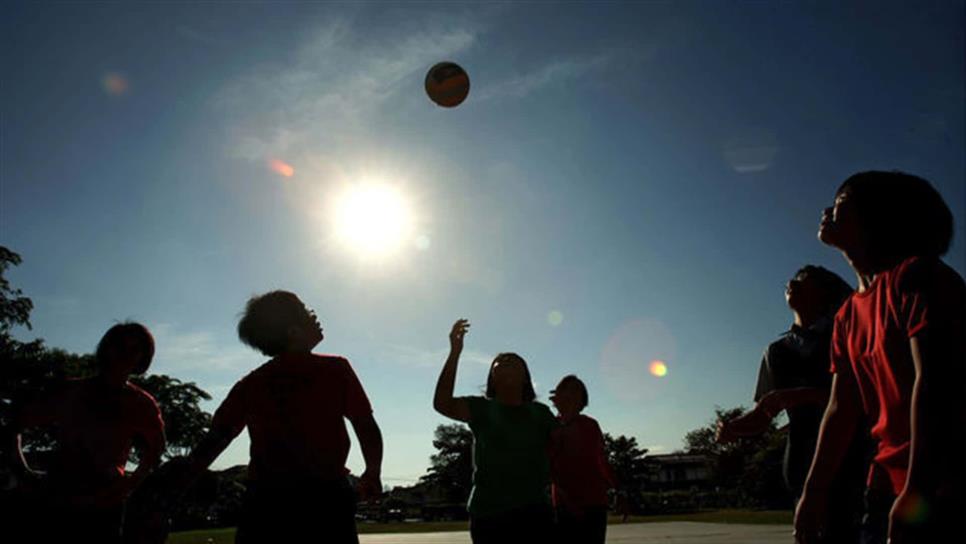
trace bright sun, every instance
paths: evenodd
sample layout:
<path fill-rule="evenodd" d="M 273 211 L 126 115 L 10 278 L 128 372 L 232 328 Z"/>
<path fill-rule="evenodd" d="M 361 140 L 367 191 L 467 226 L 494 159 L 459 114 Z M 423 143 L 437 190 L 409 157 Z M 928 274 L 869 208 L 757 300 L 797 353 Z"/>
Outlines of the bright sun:
<path fill-rule="evenodd" d="M 350 186 L 337 198 L 334 213 L 336 236 L 341 243 L 364 256 L 379 257 L 388 255 L 399 249 L 411 236 L 413 228 L 412 214 L 408 203 L 398 189 L 386 184 L 378 183 L 365 183 Z"/>

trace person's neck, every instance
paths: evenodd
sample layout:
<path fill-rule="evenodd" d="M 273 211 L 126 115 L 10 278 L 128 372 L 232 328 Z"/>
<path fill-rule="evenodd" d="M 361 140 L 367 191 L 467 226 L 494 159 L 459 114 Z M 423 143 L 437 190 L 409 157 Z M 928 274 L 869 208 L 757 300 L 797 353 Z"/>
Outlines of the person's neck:
<path fill-rule="evenodd" d="M 818 312 L 814 312 L 806 310 L 793 310 L 793 317 L 794 315 L 793 324 L 801 328 L 806 329 L 813 325 L 821 318 L 821 314 Z"/>
<path fill-rule="evenodd" d="M 873 264 L 870 256 L 865 251 L 858 250 L 848 252 L 842 251 L 849 265 L 853 270 L 857 277 L 858 289 L 860 293 L 868 290 L 874 281 L 877 274 L 879 272 Z"/>
<path fill-rule="evenodd" d="M 521 392 L 496 391 L 495 400 L 501 404 L 512 406 L 519 406 L 524 403 Z"/>
<path fill-rule="evenodd" d="M 95 378 L 95 382 L 97 386 L 107 389 L 119 389 L 124 387 L 128 380 L 126 376 L 102 374 Z"/>
<path fill-rule="evenodd" d="M 562 424 L 568 424 L 574 420 L 579 414 L 579 412 L 575 412 L 569 413 L 559 412 L 559 418 Z"/>

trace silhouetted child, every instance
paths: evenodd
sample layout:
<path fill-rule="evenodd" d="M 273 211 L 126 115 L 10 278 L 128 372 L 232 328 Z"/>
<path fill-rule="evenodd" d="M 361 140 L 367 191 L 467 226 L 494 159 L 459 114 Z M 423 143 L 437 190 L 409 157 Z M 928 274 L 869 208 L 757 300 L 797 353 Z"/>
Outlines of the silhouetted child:
<path fill-rule="evenodd" d="M 799 269 L 786 285 L 785 300 L 793 315 L 793 327 L 766 348 L 761 361 L 754 399 L 756 404 L 752 410 L 730 421 L 719 423 L 718 442 L 727 443 L 741 437 L 755 436 L 764 433 L 773 419 L 784 410 L 789 420 L 783 464 L 783 474 L 786 486 L 797 504 L 814 455 L 822 416 L 828 401 L 832 378 L 829 354 L 833 316 L 854 290 L 841 277 L 820 266 L 809 265 Z M 837 479 L 833 499 L 837 503 L 828 512 L 829 517 L 826 521 L 826 539 L 831 542 L 857 542 L 863 477 L 855 475 L 865 469 L 866 440 L 856 439 L 842 473 L 853 475 Z"/>
<path fill-rule="evenodd" d="M 474 437 L 473 486 L 468 504 L 471 537 L 475 544 L 510 544 L 528 542 L 548 542 L 552 537 L 552 513 L 549 494 L 550 470 L 548 455 L 551 433 L 557 424 L 548 406 L 535 401 L 535 393 L 526 363 L 518 354 L 504 353 L 497 355 L 490 367 L 484 396 L 454 397 L 453 392 L 458 362 L 469 323 L 461 319 L 454 324 L 450 333 L 450 352 L 437 383 L 434 399 L 434 409 L 446 417 L 468 423 Z"/>
<path fill-rule="evenodd" d="M 57 444 L 46 477 L 41 478 L 30 469 L 21 451 L 19 433 L 13 451 L 23 480 L 36 482 L 39 504 L 32 504 L 35 516 L 30 516 L 30 542 L 79 542 L 120 543 L 124 501 L 159 462 L 165 444 L 161 414 L 154 397 L 127 380 L 133 374 L 143 374 L 148 370 L 154 353 L 154 340 L 146 327 L 137 323 L 121 323 L 110 328 L 98 343 L 95 360 L 99 372 L 96 377 L 84 380 L 74 380 L 22 407 L 15 421 L 15 432 L 32 427 L 50 427 Z M 133 445 L 138 445 L 140 455 L 137 469 L 130 473 L 125 470 Z"/>
<path fill-rule="evenodd" d="M 552 497 L 556 513 L 558 542 L 580 544 L 604 544 L 606 536 L 608 504 L 608 490 L 616 488 L 616 479 L 607 459 L 602 432 L 596 420 L 581 413 L 588 404 L 589 398 L 585 384 L 573 374 L 563 377 L 551 394 L 551 401 L 557 410 L 560 428 L 555 431 L 554 448 L 552 452 Z"/>
<path fill-rule="evenodd" d="M 323 340 L 322 329 L 315 316 L 294 293 L 276 290 L 249 300 L 237 328 L 241 341 L 272 358 L 237 382 L 213 416 L 211 430 L 189 457 L 188 475 L 196 475 L 210 464 L 247 425 L 251 442 L 248 486 L 235 542 L 260 543 L 322 541 L 341 544 L 358 542 L 355 521 L 356 497 L 348 481 L 345 464 L 351 446 L 344 419 L 351 421 L 367 467 L 360 480 L 359 491 L 363 498 L 378 496 L 381 491 L 382 438 L 368 399 L 349 362 L 343 357 L 312 354 L 312 349 Z"/>
<path fill-rule="evenodd" d="M 871 434 L 878 442 L 867 485 L 863 543 L 966 542 L 964 487 L 966 483 L 966 406 L 963 402 L 966 386 L 966 287 L 961 276 L 939 259 L 949 248 L 952 234 L 952 215 L 942 198 L 926 180 L 899 172 L 864 172 L 848 178 L 837 191 L 834 206 L 825 211 L 818 236 L 825 243 L 840 250 L 859 278 L 859 288 L 836 314 L 832 343 L 833 384 L 830 401 L 824 417 L 816 453 L 796 515 L 795 525 L 798 542 L 814 542 L 821 536 L 823 513 L 828 507 L 830 488 L 863 412 L 872 425 Z"/>

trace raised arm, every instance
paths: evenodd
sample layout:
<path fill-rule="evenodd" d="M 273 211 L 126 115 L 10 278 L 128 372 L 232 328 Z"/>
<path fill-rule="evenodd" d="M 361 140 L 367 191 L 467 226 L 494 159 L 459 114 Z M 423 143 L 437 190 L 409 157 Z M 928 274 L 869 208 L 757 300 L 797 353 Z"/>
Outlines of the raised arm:
<path fill-rule="evenodd" d="M 466 319 L 461 319 L 455 322 L 449 335 L 450 343 L 450 353 L 439 376 L 436 387 L 433 404 L 435 410 L 442 415 L 463 422 L 469 422 L 470 418 L 469 405 L 465 399 L 454 397 L 455 379 L 459 358 L 463 348 L 463 339 L 470 325 Z"/>
<path fill-rule="evenodd" d="M 850 369 L 842 368 L 833 378 L 830 399 L 821 424 L 816 450 L 804 488 L 804 492 L 797 508 L 795 518 L 795 530 L 796 542 L 803 544 L 818 542 L 819 534 L 827 505 L 829 488 L 840 466 L 850 447 L 861 416 L 861 409 L 858 389 Z"/>

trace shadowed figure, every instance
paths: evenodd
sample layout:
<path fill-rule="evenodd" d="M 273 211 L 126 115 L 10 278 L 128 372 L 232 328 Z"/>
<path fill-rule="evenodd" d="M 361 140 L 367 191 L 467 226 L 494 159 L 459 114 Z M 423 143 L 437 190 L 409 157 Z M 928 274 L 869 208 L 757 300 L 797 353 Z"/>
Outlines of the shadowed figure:
<path fill-rule="evenodd" d="M 563 377 L 551 394 L 551 401 L 557 410 L 560 426 L 555 432 L 555 446 L 552 452 L 552 495 L 557 521 L 557 542 L 577 544 L 604 544 L 606 536 L 608 503 L 608 490 L 617 488 L 616 478 L 606 456 L 603 434 L 596 420 L 581 413 L 589 403 L 589 397 L 585 383 L 574 375 Z"/>
<path fill-rule="evenodd" d="M 433 404 L 436 411 L 449 418 L 468 423 L 473 435 L 473 486 L 468 504 L 471 537 L 474 544 L 532 542 L 546 542 L 552 538 L 552 513 L 549 494 L 550 470 L 548 455 L 552 431 L 558 426 L 548 406 L 535 401 L 535 393 L 528 368 L 523 358 L 513 353 L 502 353 L 495 358 L 490 367 L 484 396 L 453 397 L 458 362 L 469 326 L 468 321 L 461 319 L 454 324 L 450 333 L 450 352 L 438 379 Z"/>
<path fill-rule="evenodd" d="M 246 426 L 251 440 L 248 486 L 244 500 L 242 516 L 235 539 L 242 544 L 309 541 L 314 540 L 341 544 L 358 542 L 355 520 L 356 494 L 349 484 L 345 465 L 350 446 L 345 419 L 351 421 L 367 467 L 360 479 L 358 493 L 362 499 L 377 498 L 381 492 L 382 438 L 368 399 L 349 362 L 343 357 L 313 354 L 312 349 L 324 339 L 317 317 L 291 292 L 275 291 L 250 299 L 237 328 L 240 340 L 272 358 L 236 383 L 213 416 L 212 429 L 182 464 L 181 474 L 173 476 L 184 487 L 208 467 Z"/>
<path fill-rule="evenodd" d="M 151 395 L 128 381 L 131 374 L 144 374 L 149 367 L 154 353 L 154 341 L 147 328 L 137 323 L 121 323 L 110 328 L 99 342 L 95 358 L 99 373 L 95 378 L 70 381 L 17 410 L 13 425 L 12 464 L 18 471 L 25 515 L 16 520 L 24 531 L 20 535 L 32 542 L 83 542 L 120 543 L 125 500 L 157 464 L 164 449 L 163 421 L 157 404 Z M 32 471 L 22 453 L 20 431 L 32 427 L 49 427 L 57 444 L 44 475 Z M 132 474 L 125 470 L 133 445 L 139 446 L 139 464 Z"/>
<path fill-rule="evenodd" d="M 850 439 L 858 432 L 863 415 L 869 422 L 877 446 L 867 480 L 866 511 L 862 526 L 863 543 L 966 542 L 966 500 L 966 408 L 963 403 L 966 386 L 966 289 L 962 278 L 939 258 L 948 250 L 952 235 L 952 213 L 928 181 L 902 172 L 870 172 L 853 175 L 838 188 L 833 207 L 826 209 L 817 235 L 822 242 L 841 251 L 858 278 L 859 289 L 847 300 L 834 319 L 831 347 L 833 378 L 830 401 L 824 415 L 818 445 L 795 518 L 796 540 L 801 543 L 823 542 L 825 512 L 831 504 L 832 483 L 842 469 Z"/>
<path fill-rule="evenodd" d="M 729 443 L 741 437 L 755 436 L 764 432 L 772 420 L 784 410 L 789 420 L 783 464 L 783 476 L 788 490 L 797 505 L 814 454 L 823 412 L 828 401 L 832 381 L 829 354 L 833 316 L 854 290 L 841 278 L 823 267 L 808 265 L 798 270 L 785 287 L 785 300 L 793 315 L 792 327 L 766 348 L 761 361 L 754 399 L 756 403 L 752 410 L 728 422 L 719 422 L 717 440 L 722 443 Z M 828 510 L 828 518 L 825 522 L 827 539 L 832 542 L 855 542 L 858 537 L 858 526 L 867 452 L 870 446 L 862 437 L 854 437 L 840 477 L 835 481 L 834 506 Z"/>

